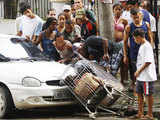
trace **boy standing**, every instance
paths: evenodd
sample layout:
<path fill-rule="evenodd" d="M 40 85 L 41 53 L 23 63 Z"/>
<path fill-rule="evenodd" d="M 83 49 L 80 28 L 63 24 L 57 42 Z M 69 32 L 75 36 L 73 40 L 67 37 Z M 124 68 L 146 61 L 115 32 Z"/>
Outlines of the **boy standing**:
<path fill-rule="evenodd" d="M 136 82 L 136 91 L 138 95 L 138 114 L 135 116 L 138 118 L 143 118 L 150 119 L 152 120 L 153 118 L 152 112 L 153 100 L 153 96 L 152 96 L 154 89 L 154 81 L 158 80 L 157 79 L 155 65 L 154 57 L 153 53 L 153 49 L 151 45 L 145 38 L 145 32 L 142 28 L 138 28 L 133 32 L 133 36 L 136 43 L 141 45 L 139 49 L 137 58 L 137 62 L 136 67 L 137 65 L 137 70 L 134 75 L 135 75 L 137 81 Z M 146 116 L 144 118 L 143 109 L 144 106 L 143 93 L 146 97 L 147 95 L 148 111 L 148 112 Z"/>
<path fill-rule="evenodd" d="M 145 32 L 145 39 L 149 41 L 152 45 L 153 47 L 154 45 L 153 40 L 151 32 L 150 26 L 148 22 L 143 21 L 143 16 L 142 12 L 138 9 L 137 8 L 133 8 L 132 10 L 131 8 L 130 14 L 131 12 L 131 17 L 133 20 L 133 22 L 125 27 L 124 36 L 124 46 L 123 44 L 124 55 L 123 59 L 124 63 L 129 65 L 130 77 L 131 77 L 132 83 L 129 89 L 130 91 L 134 91 L 136 78 L 134 76 L 134 72 L 135 74 L 137 67 L 136 69 L 136 64 L 138 52 L 140 45 L 136 44 L 135 40 L 134 42 L 133 34 L 132 34 L 135 29 L 140 28 L 144 30 Z M 129 61 L 129 64 L 128 63 Z"/>

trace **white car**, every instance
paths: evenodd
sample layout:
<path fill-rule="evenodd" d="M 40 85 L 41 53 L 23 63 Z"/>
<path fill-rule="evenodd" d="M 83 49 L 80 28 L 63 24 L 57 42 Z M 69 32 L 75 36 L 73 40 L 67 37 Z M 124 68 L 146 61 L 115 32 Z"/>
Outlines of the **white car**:
<path fill-rule="evenodd" d="M 46 58 L 38 48 L 30 43 L 25 41 L 19 37 L 11 35 L 4 35 L 0 34 L 0 119 L 8 114 L 7 113 L 11 111 L 13 107 L 19 109 L 23 109 L 54 106 L 75 104 L 75 102 L 71 94 L 65 85 L 60 85 L 60 80 L 64 80 L 66 76 L 75 74 L 74 70 L 71 66 L 58 63 L 58 62 L 44 60 Z"/>

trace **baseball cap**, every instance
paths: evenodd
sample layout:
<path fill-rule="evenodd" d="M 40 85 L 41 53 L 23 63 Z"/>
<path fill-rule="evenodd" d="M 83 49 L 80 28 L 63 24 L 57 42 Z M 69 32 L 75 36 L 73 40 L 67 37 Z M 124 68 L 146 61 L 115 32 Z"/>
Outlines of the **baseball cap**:
<path fill-rule="evenodd" d="M 66 10 L 71 10 L 71 9 L 70 5 L 64 5 L 63 7 L 63 11 Z"/>
<path fill-rule="evenodd" d="M 76 11 L 76 18 L 82 18 L 84 14 L 85 15 L 86 14 L 84 9 L 80 9 Z"/>

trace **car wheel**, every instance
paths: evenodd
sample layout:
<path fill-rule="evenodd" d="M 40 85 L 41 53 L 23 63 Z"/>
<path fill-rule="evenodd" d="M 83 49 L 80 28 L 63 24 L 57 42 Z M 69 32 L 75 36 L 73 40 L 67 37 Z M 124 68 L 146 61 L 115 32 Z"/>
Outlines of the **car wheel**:
<path fill-rule="evenodd" d="M 10 94 L 8 90 L 4 87 L 0 86 L 0 118 L 4 118 L 7 114 L 8 113 L 12 110 L 11 109 L 12 103 Z"/>

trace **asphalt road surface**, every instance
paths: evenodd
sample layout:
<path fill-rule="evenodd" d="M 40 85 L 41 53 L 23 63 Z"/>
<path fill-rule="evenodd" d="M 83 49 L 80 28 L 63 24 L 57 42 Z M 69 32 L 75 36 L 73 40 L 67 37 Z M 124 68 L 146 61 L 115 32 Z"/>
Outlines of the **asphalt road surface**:
<path fill-rule="evenodd" d="M 76 106 L 72 106 L 70 107 L 56 107 L 55 109 L 51 108 L 49 109 L 33 110 L 18 110 L 11 114 L 5 119 L 3 120 L 10 120 L 8 119 L 17 120 L 92 120 L 92 119 L 88 117 L 88 113 L 82 108 Z M 129 117 L 131 116 L 126 116 L 122 117 L 120 116 L 114 115 L 110 113 L 102 111 L 99 111 L 95 120 L 132 120 Z M 158 120 L 158 118 L 155 118 L 155 120 Z"/>
<path fill-rule="evenodd" d="M 61 107 L 57 107 L 53 109 L 54 108 L 35 110 L 17 110 L 13 113 L 9 115 L 6 119 L 6 120 L 10 119 L 15 120 L 50 120 L 90 120 L 88 116 L 88 114 L 86 110 L 84 110 L 84 108 L 77 106 L 65 106 Z M 120 117 L 122 116 L 117 116 L 107 112 L 101 111 L 99 111 L 97 116 L 95 120 L 132 120 L 128 118 L 130 117 L 130 116 L 136 113 L 136 111 L 128 112 L 129 114 L 128 116 Z M 155 120 L 160 120 L 160 85 L 160 80 L 158 80 L 155 85 L 156 90 L 154 96 L 154 102 L 153 109 L 154 117 L 156 117 Z M 133 107 L 137 108 L 138 107 L 137 105 L 133 106 Z M 146 110 L 147 112 L 147 109 Z"/>
<path fill-rule="evenodd" d="M 89 119 L 88 114 L 83 108 L 75 106 L 70 106 L 72 107 L 56 107 L 55 109 L 51 108 L 49 109 L 33 110 L 17 110 L 13 113 L 9 115 L 6 119 L 6 120 L 10 119 L 19 120 L 50 120 L 90 120 L 90 117 Z M 122 118 L 122 117 L 114 115 L 110 113 L 102 111 L 99 111 L 95 120 L 130 120 L 126 118 L 128 117 L 127 116 Z"/>
<path fill-rule="evenodd" d="M 68 106 L 64 107 L 57 107 L 53 109 L 54 108 L 45 109 L 29 110 L 16 110 L 14 113 L 10 114 L 9 115 L 5 120 L 11 119 L 14 120 L 46 120 L 90 120 L 89 116 L 88 118 L 88 112 L 87 114 L 86 110 L 81 107 L 77 106 Z M 99 110 L 97 116 L 95 120 L 130 120 L 126 118 L 128 117 L 127 116 L 122 118 L 122 117 L 114 115 L 110 113 Z"/>

